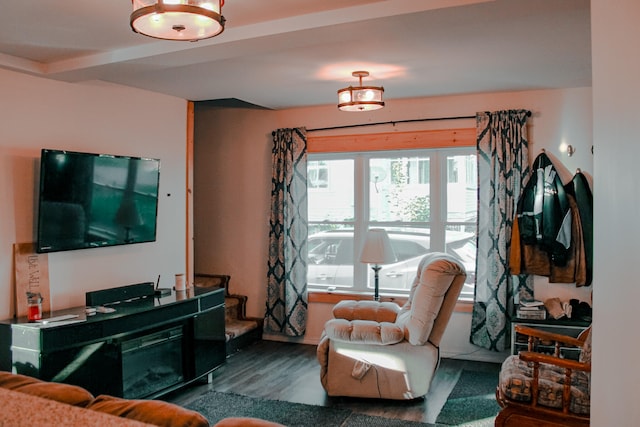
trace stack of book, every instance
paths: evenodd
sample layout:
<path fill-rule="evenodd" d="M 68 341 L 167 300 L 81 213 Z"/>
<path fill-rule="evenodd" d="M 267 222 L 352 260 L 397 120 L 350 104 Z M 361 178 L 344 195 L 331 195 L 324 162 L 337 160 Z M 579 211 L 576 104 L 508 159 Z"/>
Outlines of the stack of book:
<path fill-rule="evenodd" d="M 547 313 L 543 302 L 536 300 L 529 301 L 521 301 L 517 309 L 516 317 L 522 319 L 537 320 L 545 320 Z"/>

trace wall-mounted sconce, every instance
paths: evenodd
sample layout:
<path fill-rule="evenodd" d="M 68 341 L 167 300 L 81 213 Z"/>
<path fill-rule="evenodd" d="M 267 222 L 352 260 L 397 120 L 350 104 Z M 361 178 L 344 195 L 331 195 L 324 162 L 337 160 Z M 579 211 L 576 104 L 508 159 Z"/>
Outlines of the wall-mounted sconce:
<path fill-rule="evenodd" d="M 568 145 L 566 149 L 567 154 L 570 158 L 575 152 L 575 148 L 572 145 Z"/>
<path fill-rule="evenodd" d="M 564 143 L 561 143 L 559 147 L 559 151 L 562 153 L 566 153 L 570 158 L 575 152 L 575 148 L 572 145 Z"/>

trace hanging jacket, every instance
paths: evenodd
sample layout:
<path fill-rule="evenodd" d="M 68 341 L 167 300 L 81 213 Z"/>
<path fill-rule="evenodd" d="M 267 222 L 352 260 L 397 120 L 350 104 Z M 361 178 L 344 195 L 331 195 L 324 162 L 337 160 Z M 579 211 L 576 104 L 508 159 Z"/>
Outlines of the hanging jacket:
<path fill-rule="evenodd" d="M 586 259 L 585 255 L 583 234 L 581 221 L 577 203 L 573 195 L 569 192 L 566 193 L 570 206 L 570 210 L 572 218 L 571 243 L 566 264 L 563 266 L 558 266 L 553 263 L 550 266 L 549 283 L 574 283 L 578 287 L 586 285 L 587 276 Z"/>
<path fill-rule="evenodd" d="M 535 160 L 532 168 L 533 172 L 531 177 L 524 189 L 517 208 L 517 216 L 520 236 L 523 244 L 530 245 L 536 245 L 549 255 L 551 263 L 557 266 L 565 266 L 567 262 L 571 240 L 572 219 L 569 204 L 562 181 L 551 161 L 545 153 L 541 153 Z"/>
<path fill-rule="evenodd" d="M 566 187 L 567 193 L 572 194 L 576 201 L 580 219 L 584 250 L 586 274 L 584 285 L 588 286 L 592 283 L 593 271 L 593 198 L 589 183 L 585 175 L 578 169 L 571 182 Z"/>
<path fill-rule="evenodd" d="M 523 244 L 520 233 L 519 226 L 518 217 L 516 216 L 513 223 L 510 249 L 509 256 L 510 254 L 509 264 L 511 274 L 515 275 L 524 274 L 530 274 L 549 277 L 551 270 L 551 266 L 548 254 L 542 250 L 536 245 Z"/>
<path fill-rule="evenodd" d="M 568 253 L 567 261 L 564 266 L 559 266 L 551 262 L 549 255 L 536 244 L 531 245 L 522 243 L 519 227 L 518 217 L 516 215 L 512 228 L 512 236 L 510 248 L 510 257 L 509 262 L 511 274 L 532 274 L 549 277 L 549 283 L 574 283 L 578 287 L 591 284 L 591 271 L 588 267 L 587 259 L 593 258 L 587 256 L 586 232 L 582 232 L 587 228 L 582 224 L 579 204 L 574 196 L 575 192 L 567 184 L 566 191 L 566 196 L 570 206 L 570 211 L 572 218 L 571 242 Z M 581 189 L 576 193 L 584 195 Z"/>

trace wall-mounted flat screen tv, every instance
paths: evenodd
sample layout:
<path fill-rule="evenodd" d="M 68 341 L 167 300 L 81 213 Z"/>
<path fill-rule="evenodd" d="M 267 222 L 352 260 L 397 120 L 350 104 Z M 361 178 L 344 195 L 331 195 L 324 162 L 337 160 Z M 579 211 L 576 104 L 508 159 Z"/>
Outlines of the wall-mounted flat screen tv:
<path fill-rule="evenodd" d="M 155 241 L 156 233 L 160 163 L 158 159 L 44 149 L 41 153 L 39 195 L 37 221 L 37 252 L 41 253 L 121 245 Z"/>

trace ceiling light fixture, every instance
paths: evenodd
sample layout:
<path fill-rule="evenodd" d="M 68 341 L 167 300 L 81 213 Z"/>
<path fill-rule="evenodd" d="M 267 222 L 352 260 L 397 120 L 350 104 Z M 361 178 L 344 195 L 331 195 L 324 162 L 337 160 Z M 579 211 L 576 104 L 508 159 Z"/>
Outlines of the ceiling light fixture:
<path fill-rule="evenodd" d="M 195 41 L 213 37 L 221 33 L 224 29 L 225 19 L 222 15 L 221 10 L 225 0 L 132 0 L 133 10 L 130 16 L 130 24 L 133 31 L 150 37 L 167 40 L 186 41 Z"/>
<path fill-rule="evenodd" d="M 359 78 L 359 86 L 356 87 L 352 86 L 338 90 L 338 108 L 342 111 L 370 111 L 382 108 L 385 104 L 382 100 L 382 95 L 384 91 L 384 87 L 368 86 L 362 86 L 362 78 L 369 76 L 369 71 L 354 71 L 352 75 Z"/>

